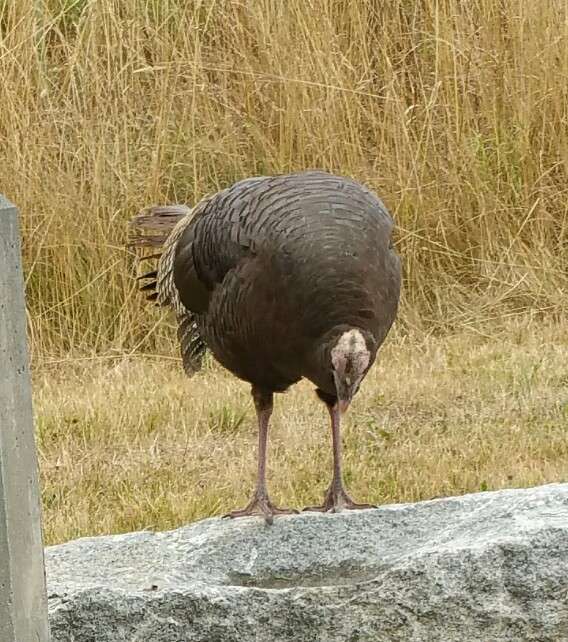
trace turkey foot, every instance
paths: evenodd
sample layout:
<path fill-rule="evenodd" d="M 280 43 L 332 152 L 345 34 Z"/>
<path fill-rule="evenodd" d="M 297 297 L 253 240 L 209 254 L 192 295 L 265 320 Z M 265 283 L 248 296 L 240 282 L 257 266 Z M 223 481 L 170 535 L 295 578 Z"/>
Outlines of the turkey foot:
<path fill-rule="evenodd" d="M 272 525 L 274 515 L 297 514 L 298 510 L 287 508 L 278 508 L 271 502 L 267 495 L 257 491 L 245 508 L 232 511 L 222 516 L 225 518 L 235 518 L 248 516 L 263 515 L 266 523 Z"/>
<path fill-rule="evenodd" d="M 354 510 L 359 509 L 363 509 L 376 508 L 376 506 L 371 504 L 354 502 L 346 491 L 341 483 L 332 482 L 326 493 L 323 504 L 319 506 L 310 506 L 303 509 L 303 511 L 332 512 L 339 512 L 344 509 Z"/>

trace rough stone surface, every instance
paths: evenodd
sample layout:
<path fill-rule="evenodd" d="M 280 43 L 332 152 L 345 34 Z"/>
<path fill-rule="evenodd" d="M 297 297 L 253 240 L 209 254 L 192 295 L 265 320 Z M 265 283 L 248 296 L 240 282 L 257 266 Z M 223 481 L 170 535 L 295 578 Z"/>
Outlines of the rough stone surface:
<path fill-rule="evenodd" d="M 166 533 L 139 532 L 132 534 L 83 539 L 47 549 L 48 591 L 53 642 L 160 642 L 289 641 L 340 642 L 423 641 L 427 642 L 568 641 L 568 484 L 555 484 L 527 490 L 506 490 L 356 512 L 333 514 L 308 513 L 276 519 L 272 528 L 256 517 L 230 521 L 213 518 Z"/>

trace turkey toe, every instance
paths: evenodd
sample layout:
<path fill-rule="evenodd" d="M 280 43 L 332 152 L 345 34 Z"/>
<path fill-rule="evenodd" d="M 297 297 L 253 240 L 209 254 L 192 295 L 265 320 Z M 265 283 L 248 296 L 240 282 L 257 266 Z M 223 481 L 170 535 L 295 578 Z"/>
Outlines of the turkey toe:
<path fill-rule="evenodd" d="M 352 510 L 377 508 L 377 506 L 372 504 L 355 502 L 349 495 L 342 486 L 338 487 L 332 485 L 325 494 L 324 504 L 317 506 L 309 506 L 304 508 L 303 511 L 328 512 L 339 512 L 343 509 Z"/>
<path fill-rule="evenodd" d="M 222 516 L 225 518 L 234 518 L 252 516 L 264 516 L 266 524 L 272 524 L 274 515 L 296 514 L 300 511 L 294 509 L 283 507 L 277 507 L 265 496 L 255 495 L 249 503 L 242 509 L 234 510 Z"/>

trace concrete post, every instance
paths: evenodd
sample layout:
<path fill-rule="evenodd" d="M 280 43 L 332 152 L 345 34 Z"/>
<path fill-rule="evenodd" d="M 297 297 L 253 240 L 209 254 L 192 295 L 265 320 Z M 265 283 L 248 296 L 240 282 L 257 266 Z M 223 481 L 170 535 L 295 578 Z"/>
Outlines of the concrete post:
<path fill-rule="evenodd" d="M 49 638 L 38 481 L 37 462 L 34 440 L 31 389 L 26 338 L 26 321 L 21 260 L 18 210 L 0 194 L 0 642 L 47 642 Z"/>

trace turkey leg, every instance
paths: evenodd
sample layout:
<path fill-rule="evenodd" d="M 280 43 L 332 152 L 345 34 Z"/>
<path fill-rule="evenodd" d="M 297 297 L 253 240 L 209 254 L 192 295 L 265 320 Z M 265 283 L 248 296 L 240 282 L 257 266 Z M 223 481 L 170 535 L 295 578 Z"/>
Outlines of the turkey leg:
<path fill-rule="evenodd" d="M 266 484 L 266 460 L 269 422 L 273 408 L 273 394 L 259 389 L 253 386 L 252 393 L 257 415 L 259 431 L 258 470 L 256 487 L 252 498 L 245 508 L 233 511 L 223 516 L 232 518 L 256 515 L 263 515 L 267 524 L 273 524 L 273 515 L 298 513 L 292 509 L 276 507 L 269 499 Z"/>
<path fill-rule="evenodd" d="M 342 474 L 340 424 L 341 412 L 338 401 L 333 402 L 325 402 L 329 412 L 331 421 L 333 453 L 333 477 L 330 486 L 326 492 L 323 505 L 306 507 L 303 511 L 338 512 L 344 509 L 359 509 L 376 508 L 373 504 L 358 503 L 354 502 L 345 489 Z"/>

